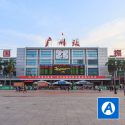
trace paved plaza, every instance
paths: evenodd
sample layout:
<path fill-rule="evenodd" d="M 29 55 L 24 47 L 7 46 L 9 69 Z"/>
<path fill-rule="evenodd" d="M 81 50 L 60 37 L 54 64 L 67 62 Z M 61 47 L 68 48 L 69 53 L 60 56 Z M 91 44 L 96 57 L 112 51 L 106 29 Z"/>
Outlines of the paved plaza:
<path fill-rule="evenodd" d="M 27 93 L 23 93 L 23 92 L 19 93 L 14 91 L 6 91 L 0 90 L 0 125 L 125 125 L 125 98 L 123 94 L 123 91 L 119 91 L 117 95 L 114 95 L 113 92 L 105 91 L 103 91 L 100 93 L 96 91 L 86 91 L 88 90 L 80 91 L 69 91 L 71 92 L 56 90 L 50 90 L 32 91 L 28 91 Z M 120 97 L 120 119 L 118 120 L 98 120 L 97 117 L 97 97 Z"/>

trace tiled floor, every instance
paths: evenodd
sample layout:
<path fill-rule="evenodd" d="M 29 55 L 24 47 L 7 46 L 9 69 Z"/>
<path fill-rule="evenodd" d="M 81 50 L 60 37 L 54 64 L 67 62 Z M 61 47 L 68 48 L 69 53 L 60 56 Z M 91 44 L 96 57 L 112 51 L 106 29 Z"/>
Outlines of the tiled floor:
<path fill-rule="evenodd" d="M 93 91 L 85 91 L 87 90 L 81 91 L 69 91 L 71 92 L 56 90 L 33 91 L 29 91 L 26 93 L 20 92 L 22 93 L 18 93 L 14 91 L 4 91 L 0 90 L 0 125 L 125 125 L 125 98 L 122 91 L 119 91 L 117 95 L 114 95 L 113 92 L 106 91 L 102 91 L 101 93 Z M 120 119 L 118 120 L 98 120 L 97 117 L 97 97 L 120 97 Z"/>

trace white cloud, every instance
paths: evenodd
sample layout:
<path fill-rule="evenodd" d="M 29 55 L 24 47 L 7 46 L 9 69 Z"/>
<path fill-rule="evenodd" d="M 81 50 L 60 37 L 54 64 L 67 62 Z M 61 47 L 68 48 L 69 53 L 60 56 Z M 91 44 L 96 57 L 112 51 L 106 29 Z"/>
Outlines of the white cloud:
<path fill-rule="evenodd" d="M 113 50 L 116 49 L 121 49 L 123 53 L 124 57 L 125 55 L 125 18 L 123 18 L 121 19 L 114 20 L 112 21 L 107 23 L 100 26 L 99 26 L 88 33 L 84 39 L 80 39 L 81 46 L 85 46 L 102 47 L 107 47 L 108 49 L 109 54 L 113 54 Z M 13 51 L 14 49 L 13 54 L 15 57 L 16 53 L 16 48 L 19 47 L 27 47 L 25 46 L 32 47 L 44 46 L 46 37 L 45 39 L 41 36 L 36 34 L 31 34 L 23 33 L 11 30 L 2 30 L 1 28 L 0 33 L 0 44 L 2 48 L 12 48 Z M 58 40 L 54 40 L 52 37 L 53 41 L 53 46 L 58 46 L 57 43 Z M 70 43 L 67 43 L 67 44 L 71 46 Z"/>
<path fill-rule="evenodd" d="M 16 50 L 17 48 L 26 47 L 26 46 L 28 47 L 32 47 L 32 46 L 36 47 L 43 46 L 45 41 L 46 40 L 39 35 L 32 34 L 28 34 L 22 33 L 16 31 L 10 30 L 0 30 L 0 44 L 2 49 L 11 49 L 12 51 L 12 55 L 15 56 L 16 56 Z M 1 53 L 0 55 L 1 57 Z"/>
<path fill-rule="evenodd" d="M 42 37 L 38 35 L 30 34 L 23 33 L 11 30 L 0 30 L 0 33 L 4 35 L 5 36 L 9 36 L 13 38 L 23 39 L 25 42 L 25 40 L 28 41 L 26 40 L 33 41 L 41 41 L 42 39 Z"/>
<path fill-rule="evenodd" d="M 109 54 L 112 54 L 113 49 L 122 49 L 124 55 L 125 55 L 124 50 L 125 52 L 125 18 L 121 18 L 123 19 L 117 19 L 102 25 L 93 30 L 87 34 L 86 38 L 82 39 L 81 41 L 81 45 L 84 46 L 92 46 L 107 47 L 109 50 Z"/>

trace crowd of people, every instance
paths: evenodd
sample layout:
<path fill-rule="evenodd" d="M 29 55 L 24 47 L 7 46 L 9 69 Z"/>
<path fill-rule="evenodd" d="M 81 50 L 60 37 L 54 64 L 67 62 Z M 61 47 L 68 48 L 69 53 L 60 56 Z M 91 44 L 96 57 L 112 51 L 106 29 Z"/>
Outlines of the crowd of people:
<path fill-rule="evenodd" d="M 15 88 L 17 92 L 22 92 L 20 91 L 27 92 L 27 90 L 38 90 L 45 89 L 56 90 L 60 89 L 58 90 L 67 90 L 68 91 L 73 89 L 72 86 L 53 86 L 43 87 L 33 86 L 29 86 L 23 85 L 25 86 L 16 86 Z M 92 90 L 93 89 L 94 90 L 98 90 L 100 93 L 102 90 L 101 86 L 76 86 L 76 90 L 85 90 L 83 89 Z M 109 86 L 108 85 L 107 90 L 114 91 L 115 94 L 117 94 L 118 90 L 118 88 L 113 86 Z M 121 87 L 123 88 L 119 88 L 119 90 L 123 90 L 124 94 L 125 97 L 125 86 Z"/>

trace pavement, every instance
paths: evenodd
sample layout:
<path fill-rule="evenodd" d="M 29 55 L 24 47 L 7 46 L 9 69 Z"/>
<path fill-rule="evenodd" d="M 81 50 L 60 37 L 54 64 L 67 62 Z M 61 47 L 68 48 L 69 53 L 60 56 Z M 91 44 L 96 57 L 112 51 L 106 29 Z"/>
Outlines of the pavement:
<path fill-rule="evenodd" d="M 25 92 L 27 93 L 11 91 L 0 90 L 0 125 L 125 125 L 125 96 L 123 95 L 123 91 L 119 91 L 118 94 L 114 95 L 113 92 L 105 91 L 103 91 L 100 93 L 97 91 L 90 90 L 72 91 L 50 90 L 31 91 Z M 120 99 L 120 119 L 118 120 L 98 120 L 97 117 L 97 98 L 99 97 L 119 97 Z"/>

